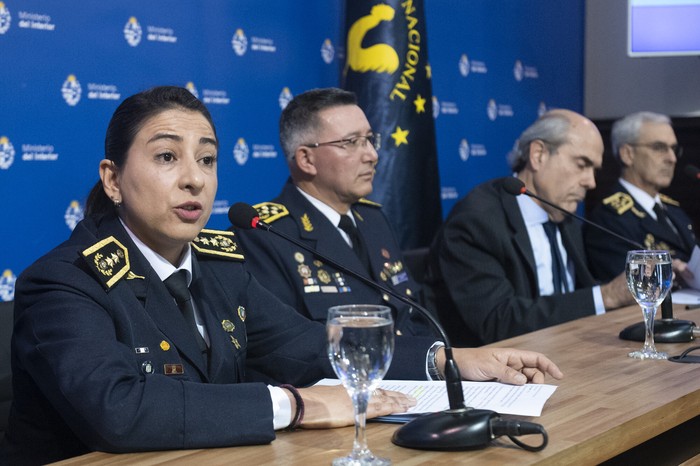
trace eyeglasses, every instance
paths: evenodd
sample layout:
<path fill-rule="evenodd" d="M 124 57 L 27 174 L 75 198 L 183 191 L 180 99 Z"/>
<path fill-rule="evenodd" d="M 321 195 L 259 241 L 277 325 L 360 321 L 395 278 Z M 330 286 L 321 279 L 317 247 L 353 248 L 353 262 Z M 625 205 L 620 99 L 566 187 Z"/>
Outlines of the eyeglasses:
<path fill-rule="evenodd" d="M 362 147 L 366 147 L 368 143 L 376 150 L 379 150 L 381 146 L 381 135 L 378 133 L 373 133 L 365 136 L 356 136 L 348 138 L 312 144 L 304 144 L 304 146 L 314 148 L 326 145 L 333 145 L 350 151 L 354 151 Z"/>
<path fill-rule="evenodd" d="M 666 153 L 670 150 L 674 153 L 677 158 L 681 157 L 683 153 L 683 147 L 677 144 L 671 145 L 661 142 L 654 142 L 650 143 L 629 143 L 630 146 L 636 147 L 640 146 L 649 148 L 653 151 L 661 154 Z"/>

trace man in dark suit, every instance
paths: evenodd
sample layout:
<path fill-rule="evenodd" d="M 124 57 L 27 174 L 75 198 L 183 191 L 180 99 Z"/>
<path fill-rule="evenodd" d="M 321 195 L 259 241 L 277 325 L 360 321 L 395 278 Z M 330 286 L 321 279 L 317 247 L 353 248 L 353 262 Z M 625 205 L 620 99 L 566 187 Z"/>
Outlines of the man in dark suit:
<path fill-rule="evenodd" d="M 418 299 L 419 286 L 409 274 L 393 231 L 379 205 L 363 198 L 371 193 L 380 135 L 374 134 L 362 110 L 357 106 L 354 94 L 338 89 L 330 88 L 313 90 L 297 96 L 283 111 L 280 121 L 280 137 L 291 175 L 279 196 L 272 201 L 256 205 L 262 220 L 272 224 L 274 228 L 300 241 L 313 249 L 409 298 Z M 409 306 L 320 261 L 310 253 L 267 232 L 252 230 L 238 231 L 238 237 L 249 257 L 248 266 L 253 275 L 279 298 L 310 319 L 325 323 L 329 306 L 344 304 L 365 303 L 386 304 L 394 309 L 397 333 L 408 335 L 429 335 L 430 331 L 422 317 Z"/>
<path fill-rule="evenodd" d="M 625 237 L 643 244 L 645 248 L 669 250 L 674 260 L 673 267 L 678 279 L 688 275 L 687 263 L 697 242 L 690 220 L 677 202 L 659 192 L 671 184 L 677 160 L 682 153 L 668 116 L 650 112 L 636 112 L 616 121 L 613 125 L 611 135 L 613 153 L 621 167 L 621 176 L 607 197 L 593 209 L 590 219 Z M 598 279 L 607 280 L 624 270 L 628 244 L 594 228 L 586 227 L 584 233 L 591 271 Z"/>
<path fill-rule="evenodd" d="M 503 178 L 482 184 L 455 205 L 432 245 L 426 279 L 426 300 L 436 310 L 454 344 L 475 346 L 500 340 L 585 316 L 597 314 L 633 302 L 623 275 L 603 286 L 597 286 L 587 268 L 580 227 L 562 212 L 527 196 L 515 197 L 503 189 Z M 595 187 L 594 170 L 602 164 L 603 144 L 596 126 L 585 117 L 569 110 L 551 110 L 523 132 L 509 161 L 513 170 L 529 191 L 574 213 L 587 190 Z"/>

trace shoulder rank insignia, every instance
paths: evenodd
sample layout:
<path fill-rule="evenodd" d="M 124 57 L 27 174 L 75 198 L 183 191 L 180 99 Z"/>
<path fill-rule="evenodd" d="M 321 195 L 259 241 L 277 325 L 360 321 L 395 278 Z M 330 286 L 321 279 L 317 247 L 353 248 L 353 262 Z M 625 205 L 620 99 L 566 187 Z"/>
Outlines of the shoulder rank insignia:
<path fill-rule="evenodd" d="M 234 238 L 234 233 L 230 231 L 203 229 L 200 233 L 191 243 L 194 249 L 200 254 L 226 258 L 236 260 L 243 260 L 244 256 L 239 246 Z"/>
<path fill-rule="evenodd" d="M 102 283 L 107 291 L 129 272 L 130 266 L 128 251 L 115 237 L 111 236 L 102 240 L 81 252 L 83 256 L 91 269 Z"/>
<path fill-rule="evenodd" d="M 358 202 L 364 205 L 366 205 L 374 207 L 381 208 L 382 206 L 381 204 L 374 202 L 365 198 L 362 198 L 358 200 Z"/>
<path fill-rule="evenodd" d="M 260 203 L 253 206 L 258 212 L 260 219 L 267 223 L 271 223 L 290 214 L 285 206 L 281 204 L 269 202 L 263 202 L 265 203 Z"/>
<path fill-rule="evenodd" d="M 659 194 L 660 199 L 663 203 L 672 205 L 676 206 L 680 206 L 680 203 L 677 201 L 664 194 Z"/>
<path fill-rule="evenodd" d="M 609 206 L 616 211 L 619 216 L 630 210 L 636 215 L 644 218 L 645 214 L 634 207 L 634 200 L 629 194 L 622 192 L 618 192 L 602 200 L 603 204 Z"/>

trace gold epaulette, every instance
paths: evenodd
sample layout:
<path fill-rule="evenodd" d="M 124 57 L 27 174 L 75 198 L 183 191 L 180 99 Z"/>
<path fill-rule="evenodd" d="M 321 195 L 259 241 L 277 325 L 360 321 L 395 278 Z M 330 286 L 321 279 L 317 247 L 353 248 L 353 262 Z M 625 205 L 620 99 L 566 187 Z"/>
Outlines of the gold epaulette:
<path fill-rule="evenodd" d="M 92 246 L 81 252 L 90 268 L 104 287 L 108 290 L 129 272 L 130 266 L 128 251 L 115 237 L 111 236 L 98 242 Z"/>
<path fill-rule="evenodd" d="M 234 238 L 235 234 L 230 231 L 203 229 L 200 233 L 191 243 L 193 247 L 199 254 L 213 256 L 235 260 L 244 260 L 244 256 L 239 245 Z"/>
<path fill-rule="evenodd" d="M 290 214 L 285 206 L 281 204 L 270 202 L 264 202 L 252 206 L 258 211 L 259 219 L 267 223 L 271 223 Z"/>
<path fill-rule="evenodd" d="M 664 194 L 659 194 L 660 199 L 663 203 L 672 205 L 676 206 L 680 206 L 680 203 L 677 201 Z"/>
<path fill-rule="evenodd" d="M 382 207 L 382 205 L 373 201 L 369 200 L 365 198 L 362 198 L 358 200 L 359 203 L 370 206 L 380 208 Z"/>
<path fill-rule="evenodd" d="M 617 192 L 603 200 L 603 204 L 609 206 L 616 211 L 618 215 L 622 215 L 629 210 L 642 219 L 647 215 L 635 207 L 634 199 L 628 194 L 623 192 Z"/>

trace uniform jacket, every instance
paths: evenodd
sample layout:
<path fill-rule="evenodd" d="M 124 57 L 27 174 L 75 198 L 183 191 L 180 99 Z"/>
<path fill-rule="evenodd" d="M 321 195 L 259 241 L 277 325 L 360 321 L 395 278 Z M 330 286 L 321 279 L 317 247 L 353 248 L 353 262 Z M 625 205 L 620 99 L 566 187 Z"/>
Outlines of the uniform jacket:
<path fill-rule="evenodd" d="M 274 439 L 272 402 L 267 387 L 261 383 L 246 383 L 246 371 L 258 372 L 288 383 L 303 385 L 334 374 L 327 359 L 325 328 L 304 318 L 270 294 L 244 269 L 243 257 L 231 232 L 205 231 L 192 243 L 196 253 L 191 290 L 211 340 L 211 360 L 208 371 L 182 314 L 163 284 L 115 217 L 87 219 L 78 224 L 69 240 L 25 270 L 16 283 L 15 322 L 12 349 L 14 399 L 4 444 L 0 448 L 0 464 L 35 464 L 49 462 L 95 450 L 118 452 L 210 447 L 266 443 Z M 423 371 L 404 370 L 404 377 L 417 378 Z"/>
<path fill-rule="evenodd" d="M 586 266 L 580 227 L 568 218 L 559 225 L 563 243 L 574 266 L 576 285 L 575 291 L 564 295 L 540 296 L 533 253 L 527 230 L 516 199 L 502 189 L 503 178 L 481 184 L 455 205 L 431 246 L 425 291 L 428 305 L 436 310 L 453 344 L 475 346 L 493 342 L 595 313 L 592 289 L 594 281 Z"/>
<path fill-rule="evenodd" d="M 427 323 L 419 313 L 393 297 L 386 296 L 351 276 L 323 263 L 305 250 L 269 232 L 258 230 L 240 230 L 237 236 L 250 257 L 248 267 L 253 275 L 280 299 L 311 319 L 325 323 L 329 306 L 345 304 L 387 304 L 394 309 L 395 328 L 405 335 L 431 335 Z M 358 257 L 331 222 L 301 194 L 292 182 L 288 181 L 279 196 L 271 202 L 257 205 L 261 218 L 278 230 L 352 270 L 367 275 Z M 389 223 L 377 204 L 363 201 L 351 206 L 359 233 L 364 239 L 369 255 L 373 279 L 388 288 L 418 301 L 419 286 L 411 277 L 403 262 L 401 252 Z"/>
<path fill-rule="evenodd" d="M 696 241 L 691 221 L 677 202 L 662 194 L 661 200 L 666 208 L 667 215 L 678 231 L 678 236 L 669 226 L 654 219 L 644 210 L 621 184 L 617 183 L 613 189 L 614 193 L 606 198 L 591 211 L 590 220 L 633 241 L 640 243 L 647 249 L 658 249 L 669 250 L 673 257 L 688 262 Z M 598 279 L 608 281 L 624 271 L 627 251 L 635 248 L 624 241 L 594 227 L 586 226 L 583 231 L 591 270 Z"/>

